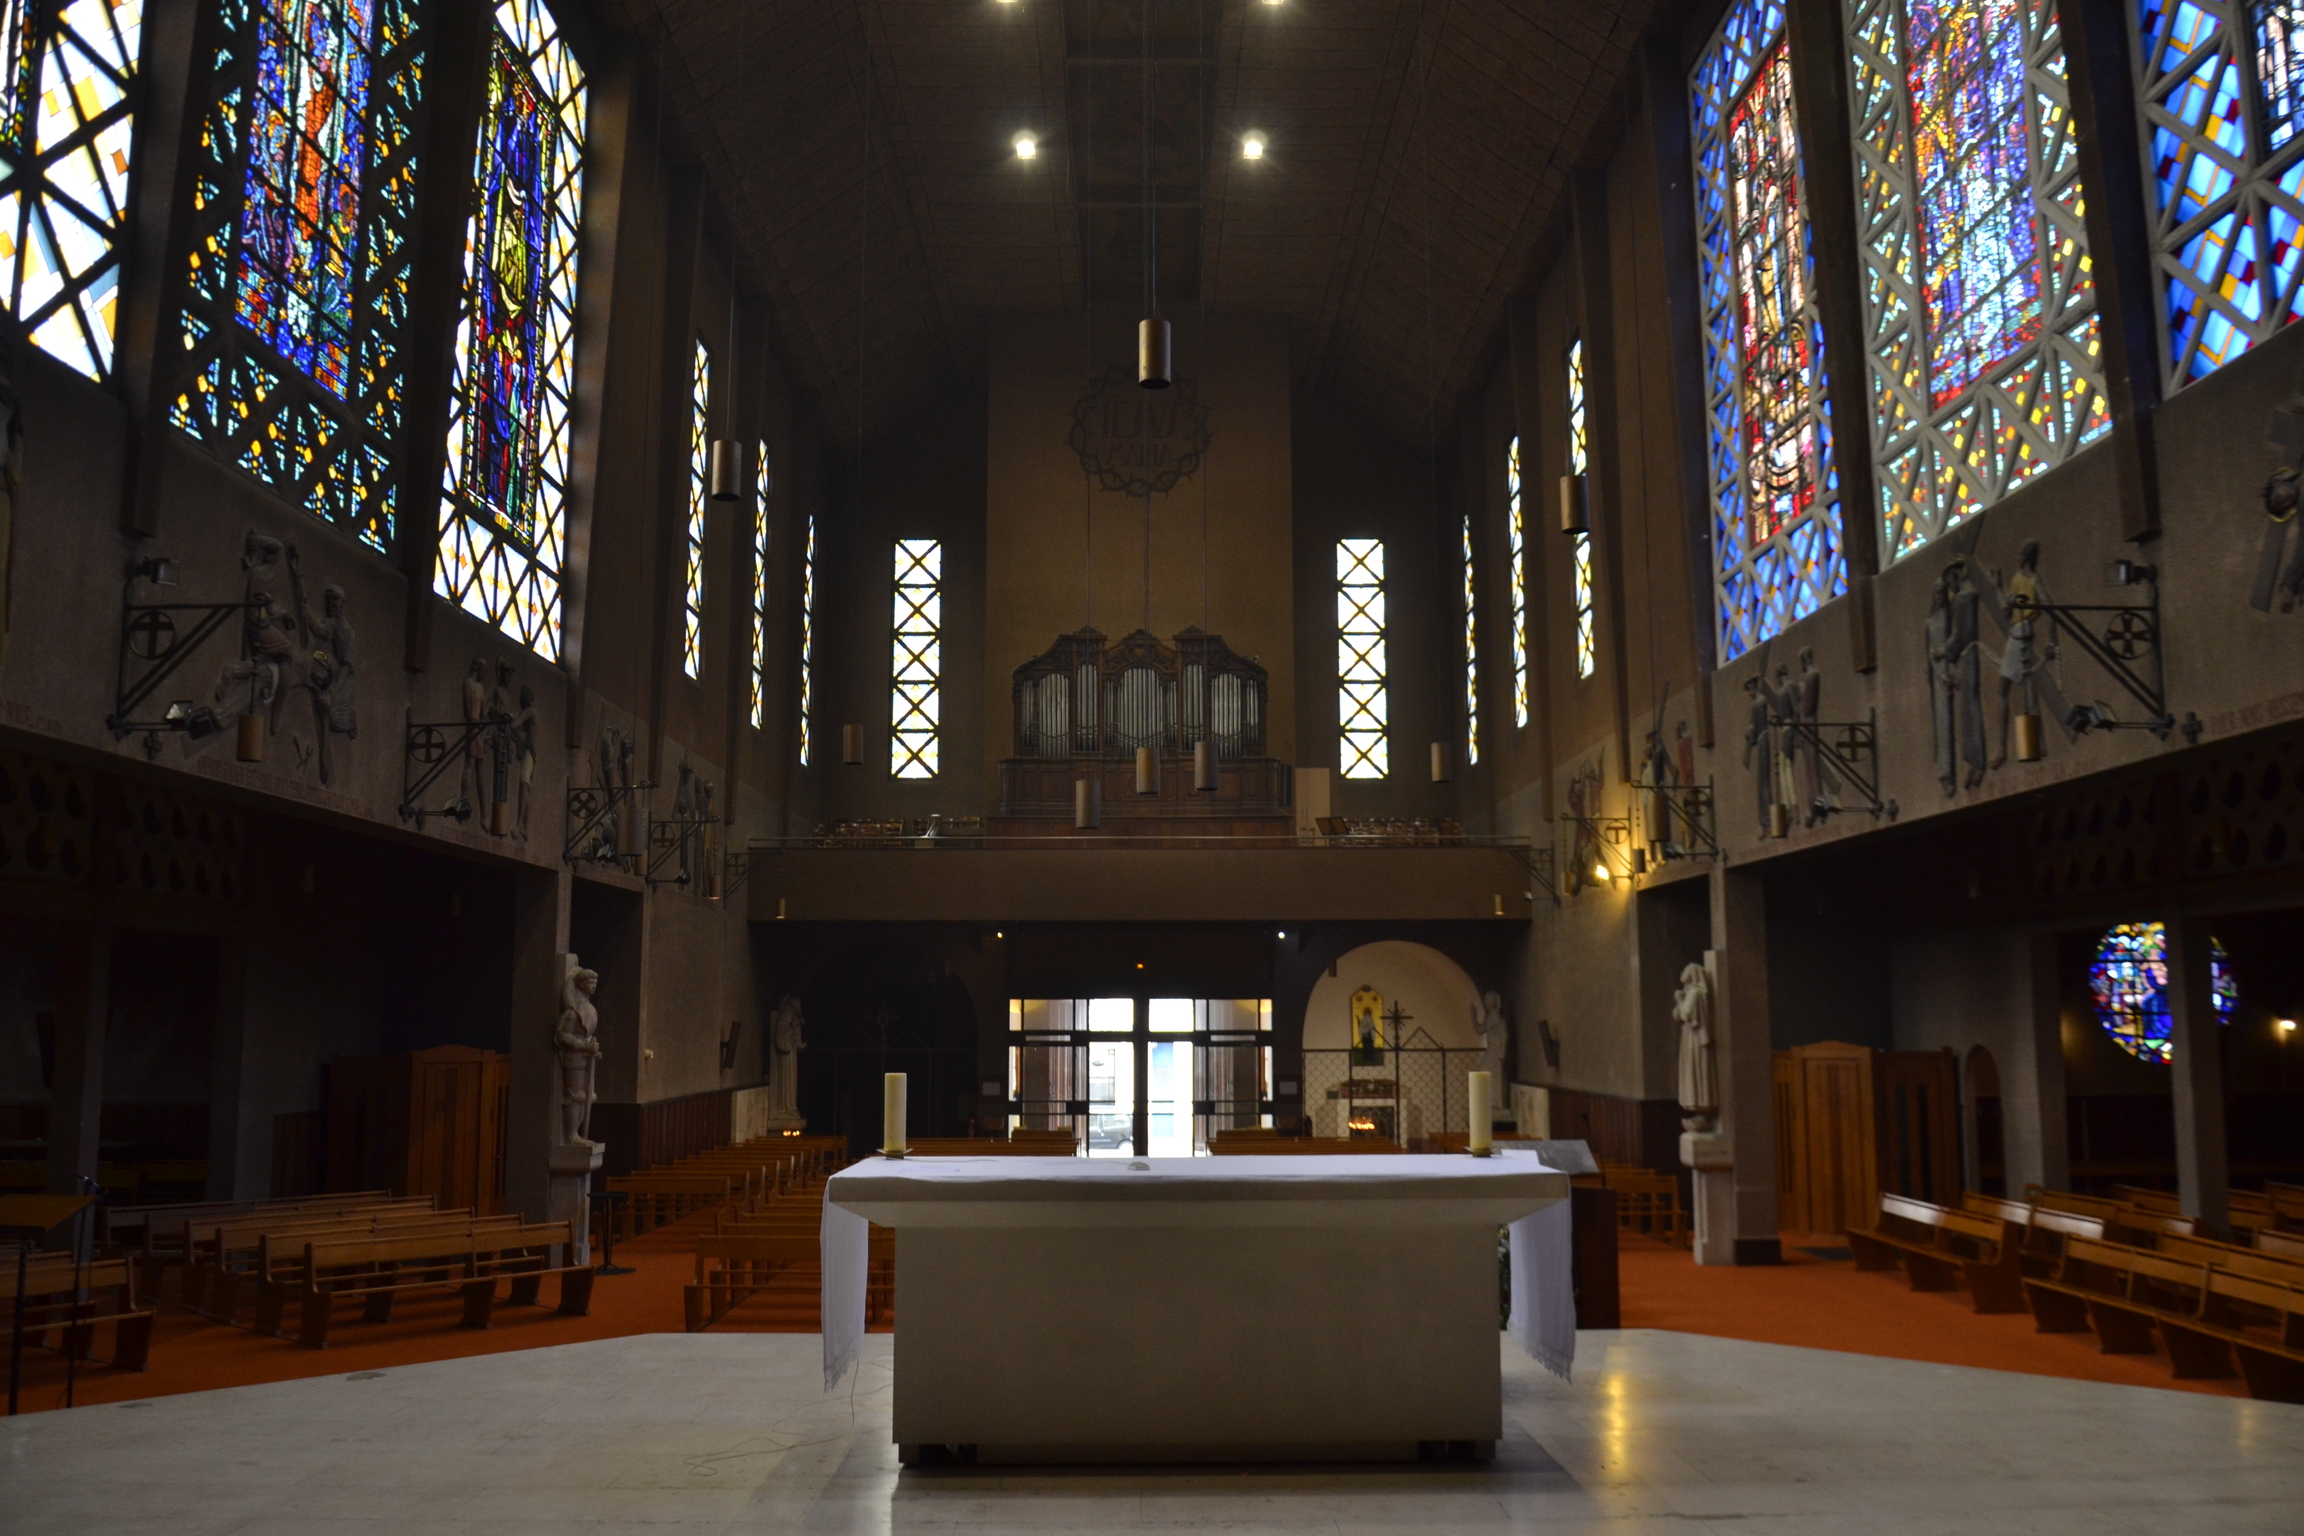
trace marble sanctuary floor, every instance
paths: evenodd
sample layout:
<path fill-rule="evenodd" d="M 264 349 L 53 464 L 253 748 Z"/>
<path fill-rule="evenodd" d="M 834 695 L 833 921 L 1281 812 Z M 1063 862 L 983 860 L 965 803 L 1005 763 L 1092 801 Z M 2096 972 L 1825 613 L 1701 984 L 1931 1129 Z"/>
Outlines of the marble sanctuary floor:
<path fill-rule="evenodd" d="M 823 1395 L 813 1335 L 645 1335 L 0 1420 L 0 1528 L 7 1536 L 266 1533 L 669 1531 L 792 1533 L 1038 1533 L 1182 1530 L 1355 1536 L 1359 1533 L 1842 1533 L 2299 1533 L 2304 1518 L 2304 1408 L 1655 1331 L 1585 1332 L 1573 1386 L 1547 1376 L 1504 1341 L 1507 1435 L 1491 1465 L 1342 1468 L 899 1470 L 888 1436 L 890 1338 L 871 1337 L 852 1390 Z"/>

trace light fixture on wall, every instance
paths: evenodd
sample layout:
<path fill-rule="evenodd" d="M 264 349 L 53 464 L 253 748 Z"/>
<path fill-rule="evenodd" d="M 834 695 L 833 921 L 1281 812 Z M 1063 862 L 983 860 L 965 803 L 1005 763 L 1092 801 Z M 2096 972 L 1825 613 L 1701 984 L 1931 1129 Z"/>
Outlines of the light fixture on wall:
<path fill-rule="evenodd" d="M 842 725 L 842 762 L 844 766 L 862 766 L 861 726 L 854 724 Z"/>
<path fill-rule="evenodd" d="M 1016 157 L 1021 160 L 1033 160 L 1037 154 L 1037 138 L 1030 131 L 1016 133 L 1012 142 Z"/>
<path fill-rule="evenodd" d="M 1769 837 L 1777 839 L 1788 837 L 1790 829 L 1790 808 L 1782 802 L 1772 803 L 1769 810 Z"/>
<path fill-rule="evenodd" d="M 1268 141 L 1263 133 L 1251 130 L 1242 137 L 1241 146 L 1243 158 L 1249 160 L 1261 160 L 1268 146 Z"/>
<path fill-rule="evenodd" d="M 1219 787 L 1219 773 L 1214 744 L 1210 739 L 1204 737 L 1194 744 L 1193 758 L 1194 790 L 1199 793 L 1215 793 Z"/>
<path fill-rule="evenodd" d="M 1444 785 L 1452 780 L 1452 755 L 1448 742 L 1435 741 L 1429 744 L 1430 766 L 1430 782 Z"/>

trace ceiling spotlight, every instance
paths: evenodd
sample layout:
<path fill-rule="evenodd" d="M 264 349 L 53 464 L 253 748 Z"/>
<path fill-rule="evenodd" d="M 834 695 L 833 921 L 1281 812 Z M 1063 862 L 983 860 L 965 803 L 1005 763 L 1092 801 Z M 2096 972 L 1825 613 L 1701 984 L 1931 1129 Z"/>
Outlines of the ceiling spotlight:
<path fill-rule="evenodd" d="M 1245 159 L 1254 160 L 1261 159 L 1266 149 L 1267 141 L 1263 133 L 1251 131 L 1244 136 L 1242 142 L 1242 154 Z"/>
<path fill-rule="evenodd" d="M 1035 158 L 1037 153 L 1037 140 L 1035 135 L 1029 132 L 1019 132 L 1012 141 L 1018 159 L 1029 160 Z"/>

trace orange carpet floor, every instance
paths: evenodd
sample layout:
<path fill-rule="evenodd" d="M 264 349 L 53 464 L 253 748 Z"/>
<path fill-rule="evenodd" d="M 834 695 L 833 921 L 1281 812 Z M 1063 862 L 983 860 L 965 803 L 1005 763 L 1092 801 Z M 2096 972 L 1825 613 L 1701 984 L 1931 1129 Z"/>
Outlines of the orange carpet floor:
<path fill-rule="evenodd" d="M 328 1349 L 320 1350 L 204 1319 L 170 1303 L 159 1304 L 148 1370 L 138 1373 L 82 1362 L 72 1398 L 78 1404 L 135 1400 L 184 1392 L 357 1372 L 432 1361 L 684 1328 L 683 1286 L 694 1278 L 695 1238 L 710 1222 L 702 1215 L 616 1245 L 615 1260 L 635 1273 L 596 1279 L 589 1316 L 569 1318 L 554 1311 L 559 1282 L 546 1280 L 540 1308 L 497 1305 L 489 1331 L 460 1328 L 461 1302 L 452 1290 L 402 1299 L 391 1323 L 366 1324 L 349 1304 L 338 1309 Z M 813 1264 L 795 1266 L 713 1326 L 715 1332 L 818 1332 L 818 1270 Z M 21 1412 L 63 1407 L 67 1369 L 58 1353 L 26 1347 Z M 100 1356 L 111 1351 L 110 1329 L 99 1326 L 95 1348 Z M 885 1318 L 872 1331 L 888 1331 Z"/>
<path fill-rule="evenodd" d="M 1627 1233 L 1620 1248 L 1622 1324 L 1946 1364 L 2234 1396 L 2245 1395 L 2237 1382 L 2175 1381 L 2163 1357 L 2103 1355 L 2093 1334 L 2039 1334 L 2028 1315 L 1976 1315 L 1963 1292 L 1912 1293 L 1899 1272 L 1856 1272 L 1840 1238 L 1786 1234 L 1782 1267 L 1698 1267 L 1685 1249 Z M 682 1286 L 693 1277 L 693 1239 L 709 1218 L 699 1217 L 617 1245 L 616 1258 L 636 1273 L 598 1280 L 589 1317 L 563 1317 L 548 1308 L 498 1307 L 495 1326 L 484 1333 L 456 1327 L 460 1304 L 452 1292 L 403 1303 L 393 1322 L 377 1325 L 352 1320 L 346 1307 L 325 1352 L 212 1322 L 163 1304 L 147 1372 L 82 1365 L 73 1400 L 84 1405 L 356 1371 L 683 1328 Z M 715 1331 L 816 1332 L 818 1325 L 816 1269 L 799 1265 L 713 1327 Z M 53 1351 L 27 1349 L 22 1407 L 29 1412 L 64 1406 L 65 1365 Z M 109 1330 L 99 1330 L 97 1349 L 109 1351 Z M 545 1301 L 556 1299 L 556 1283 L 546 1283 Z"/>
<path fill-rule="evenodd" d="M 1696 1266 L 1687 1250 L 1628 1233 L 1620 1243 L 1620 1290 L 1623 1327 L 1662 1329 L 1943 1364 L 2243 1397 L 2246 1390 L 2236 1381 L 2177 1381 L 2163 1355 L 2104 1355 L 2094 1333 L 2039 1334 L 2029 1314 L 1973 1313 L 1966 1291 L 1912 1292 L 1901 1271 L 1859 1272 L 1847 1257 L 1844 1236 L 1784 1234 L 1782 1267 Z"/>

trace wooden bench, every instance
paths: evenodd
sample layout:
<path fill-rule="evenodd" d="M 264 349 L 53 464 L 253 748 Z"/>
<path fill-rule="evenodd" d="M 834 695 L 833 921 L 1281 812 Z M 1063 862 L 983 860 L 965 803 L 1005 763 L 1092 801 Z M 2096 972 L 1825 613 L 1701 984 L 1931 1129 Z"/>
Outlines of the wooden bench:
<path fill-rule="evenodd" d="M 253 1331 L 283 1337 L 288 1306 L 305 1290 L 307 1249 L 315 1243 L 358 1238 L 478 1237 L 523 1228 L 524 1220 L 517 1212 L 480 1218 L 461 1213 L 405 1222 L 378 1222 L 366 1228 L 351 1224 L 341 1228 L 265 1234 L 260 1241 L 256 1259 L 246 1280 L 253 1285 L 256 1298 Z M 220 1319 L 238 1325 L 236 1314 Z"/>
<path fill-rule="evenodd" d="M 2146 1210 L 2121 1200 L 2049 1190 L 2028 1185 L 2025 1197 L 2038 1207 L 2097 1217 L 2105 1224 L 2107 1239 L 2117 1241 L 2123 1233 L 2146 1238 L 2161 1235 L 2193 1235 L 2196 1225 L 2194 1218 L 2160 1211 Z"/>
<path fill-rule="evenodd" d="M 2022 1231 L 2019 1241 L 2019 1265 L 2024 1273 L 2047 1275 L 2061 1262 L 2063 1241 L 2072 1235 L 2100 1240 L 2106 1235 L 2101 1218 L 2047 1208 L 1970 1191 L 1963 1196 L 1963 1209 L 1973 1214 L 1997 1218 Z"/>
<path fill-rule="evenodd" d="M 246 1218 L 223 1223 L 198 1244 L 196 1262 L 187 1268 L 182 1304 L 216 1321 L 237 1324 L 241 1306 L 252 1295 L 261 1294 L 261 1264 L 267 1244 L 305 1239 L 466 1230 L 476 1221 L 470 1211 L 440 1212 L 424 1204 L 375 1206 L 340 1215 Z M 488 1218 L 517 1225 L 518 1217 Z"/>
<path fill-rule="evenodd" d="M 1858 1270 L 1885 1270 L 1901 1264 L 1914 1291 L 1953 1290 L 1955 1279 L 1965 1279 L 1976 1313 L 2024 1312 L 2020 1241 L 2011 1241 L 2008 1224 L 2004 1219 L 1939 1206 L 1905 1196 L 1882 1193 L 1875 1226 L 1871 1230 L 1848 1229 L 1846 1237 Z"/>
<path fill-rule="evenodd" d="M 2271 1228 L 2263 1228 L 2256 1233 L 2254 1246 L 2262 1252 L 2300 1259 L 2304 1259 L 2304 1233 L 2294 1233 Z"/>
<path fill-rule="evenodd" d="M 699 1332 L 721 1320 L 736 1306 L 764 1289 L 775 1276 L 791 1266 L 820 1263 L 820 1234 L 796 1227 L 758 1228 L 748 1226 L 735 1232 L 699 1237 L 694 1282 L 684 1287 L 685 1324 L 687 1332 Z M 867 1321 L 879 1321 L 893 1300 L 894 1231 L 874 1225 L 868 1235 Z"/>
<path fill-rule="evenodd" d="M 2054 1279 L 2028 1278 L 2025 1284 L 2041 1332 L 2074 1332 L 2093 1327 L 2105 1353 L 2150 1353 L 2156 1334 L 2178 1379 L 2218 1379 L 2240 1373 L 2253 1398 L 2304 1404 L 2304 1290 L 2147 1250 L 2077 1239 L 2069 1243 L 2066 1270 Z M 2270 1318 L 2271 1337 L 2239 1325 L 2245 1316 Z"/>
<path fill-rule="evenodd" d="M 99 1323 L 114 1327 L 112 1365 L 141 1372 L 148 1367 L 154 1312 L 137 1304 L 135 1259 L 125 1255 L 96 1259 L 76 1266 L 70 1253 L 45 1253 L 32 1256 L 24 1263 L 22 1286 L 18 1288 L 18 1264 L 11 1256 L 0 1275 L 9 1309 L 0 1331 L 12 1329 L 19 1314 L 27 1337 L 43 1344 L 50 1329 L 60 1331 L 62 1353 L 73 1359 L 93 1359 L 94 1336 Z"/>
<path fill-rule="evenodd" d="M 390 1236 L 313 1241 L 306 1244 L 298 1342 L 314 1348 L 326 1348 L 337 1302 L 361 1301 L 363 1321 L 389 1322 L 399 1295 L 441 1288 L 458 1292 L 463 1303 L 462 1327 L 484 1329 L 492 1325 L 497 1280 L 510 1279 L 509 1303 L 538 1305 L 543 1278 L 560 1277 L 560 1314 L 587 1316 L 595 1273 L 588 1264 L 552 1263 L 560 1253 L 574 1257 L 570 1222 L 489 1229 L 463 1235 Z"/>

